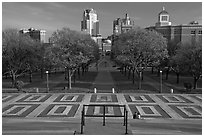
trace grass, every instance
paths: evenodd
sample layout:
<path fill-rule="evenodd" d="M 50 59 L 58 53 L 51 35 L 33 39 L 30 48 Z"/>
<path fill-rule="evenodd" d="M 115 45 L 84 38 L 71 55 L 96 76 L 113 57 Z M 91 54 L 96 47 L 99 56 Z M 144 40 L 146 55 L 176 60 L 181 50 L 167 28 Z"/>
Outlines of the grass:
<path fill-rule="evenodd" d="M 184 86 L 184 83 L 191 83 L 193 87 L 193 77 L 189 75 L 188 76 L 186 75 L 182 75 L 182 73 L 179 77 L 179 83 L 177 84 L 176 82 L 177 78 L 175 73 L 174 72 L 170 72 L 167 81 L 166 78 L 166 74 L 164 71 L 164 74 L 162 76 L 162 80 L 166 87 L 167 86 L 171 88 L 172 88 L 179 93 L 187 92 L 186 91 L 186 90 Z M 200 78 L 197 83 L 197 89 L 191 89 L 191 92 L 189 93 L 200 93 L 201 95 L 202 91 L 202 78 Z M 147 71 L 143 74 L 153 79 L 158 82 L 160 82 L 160 77 L 157 76 L 157 72 L 154 72 L 152 75 L 151 71 Z"/>
<path fill-rule="evenodd" d="M 126 76 L 120 72 L 118 71 L 112 71 L 111 74 L 115 82 L 116 88 L 116 89 L 119 93 L 124 92 L 143 93 L 159 93 L 158 87 L 157 89 L 156 86 L 153 86 L 160 83 L 160 77 L 158 77 L 156 72 L 155 72 L 152 74 L 150 70 L 148 70 L 144 72 L 144 76 L 145 76 L 149 78 L 149 80 L 144 79 L 141 84 L 141 90 L 138 90 L 138 84 L 139 86 L 138 80 L 139 82 L 139 78 L 136 73 L 135 76 L 135 84 L 132 83 L 132 73 L 130 78 L 129 80 L 127 74 Z M 162 78 L 163 86 L 166 86 L 167 88 L 174 89 L 174 93 L 197 93 L 201 94 L 202 92 L 202 79 L 199 79 L 197 85 L 198 88 L 197 89 L 193 89 L 189 92 L 186 92 L 186 89 L 185 89 L 183 84 L 186 82 L 190 82 L 193 86 L 193 77 L 184 75 L 181 75 L 179 80 L 180 80 L 179 84 L 176 83 L 176 75 L 172 72 L 170 72 L 169 75 L 168 80 L 164 79 L 166 78 L 166 75 L 164 73 Z M 170 93 L 170 91 L 169 91 L 165 91 L 163 92 Z M 151 78 L 151 82 L 150 80 Z"/>
<path fill-rule="evenodd" d="M 159 93 L 158 86 L 160 82 L 160 77 L 158 77 L 156 72 L 155 71 L 152 75 L 151 70 L 150 70 L 145 71 L 143 76 L 148 77 L 148 80 L 144 78 L 141 85 L 142 89 L 138 90 L 139 80 L 139 79 L 136 73 L 135 76 L 135 84 L 132 84 L 132 74 L 129 80 L 128 76 L 121 73 L 117 70 L 111 70 L 110 72 L 113 79 L 116 87 L 115 90 L 119 93 L 127 93 L 125 92 L 132 93 Z M 70 90 L 64 90 L 66 89 L 64 88 L 68 86 L 68 82 L 64 77 L 64 73 L 62 72 L 52 73 L 54 74 L 49 75 L 49 84 L 50 92 L 54 93 L 59 92 L 71 92 L 78 93 L 85 92 L 85 93 L 89 92 L 93 92 L 91 88 L 93 87 L 93 83 L 98 73 L 98 72 L 94 71 L 90 71 L 83 75 L 84 76 L 80 75 L 80 79 L 77 74 L 76 77 L 76 82 L 74 83 L 72 78 L 72 89 Z M 193 83 L 193 77 L 189 76 L 183 75 L 180 76 L 180 83 L 176 85 L 176 76 L 172 71 L 171 73 L 170 71 L 168 80 L 165 79 L 165 74 L 163 74 L 163 79 L 162 77 L 163 85 L 167 87 L 169 88 L 167 89 L 174 89 L 174 93 L 186 93 L 186 91 L 183 84 L 185 82 L 189 82 Z M 29 76 L 21 77 L 20 76 L 17 80 L 22 80 L 25 84 L 24 88 L 30 89 L 29 93 L 30 92 L 36 92 L 35 88 L 39 88 L 39 92 L 46 92 L 46 76 L 45 74 L 43 80 L 40 76 L 40 73 L 35 73 L 37 74 L 34 74 L 32 79 L 32 83 L 29 82 Z M 202 79 L 198 79 L 198 88 L 196 89 L 192 89 L 190 93 L 197 93 L 201 94 L 202 92 Z M 7 79 L 3 78 L 2 81 L 2 88 L 11 88 L 11 78 Z M 12 90 L 8 91 L 11 92 L 15 92 Z M 163 91 L 166 92 L 170 93 L 170 91 Z"/>
<path fill-rule="evenodd" d="M 132 82 L 132 78 L 131 76 L 129 80 L 127 77 L 128 76 L 125 76 L 121 73 L 118 71 L 112 71 L 111 74 L 113 79 L 115 83 L 116 89 L 119 93 L 127 92 L 140 93 L 156 93 L 158 92 L 156 88 L 155 88 L 151 85 L 147 83 L 142 82 L 141 85 L 142 89 L 138 90 L 138 84 L 139 86 L 138 80 L 139 80 L 137 76 L 135 74 L 135 81 L 134 85 Z"/>
<path fill-rule="evenodd" d="M 80 92 L 82 91 L 89 92 L 93 82 L 94 81 L 96 76 L 97 76 L 97 72 L 91 71 L 89 71 L 82 76 L 81 74 L 79 79 L 78 75 L 76 75 L 76 81 L 74 84 L 73 80 L 73 76 L 72 79 L 72 87 L 74 87 L 70 90 L 64 90 L 65 88 L 63 87 L 68 87 L 68 81 L 66 80 L 63 72 L 57 72 L 56 74 L 54 73 L 49 75 L 49 87 L 50 91 L 48 92 Z M 16 79 L 23 81 L 25 84 L 23 88 L 28 89 L 30 89 L 29 92 L 36 92 L 36 90 L 31 90 L 34 88 L 39 88 L 39 92 L 46 92 L 46 86 L 47 82 L 46 77 L 45 75 L 42 79 L 39 73 L 37 73 L 33 75 L 31 84 L 29 81 L 29 76 L 25 76 L 25 77 L 22 76 Z M 11 79 L 12 78 L 5 79 L 4 77 L 2 80 L 2 88 L 12 88 Z M 13 90 L 9 90 L 9 92 L 14 92 Z"/>

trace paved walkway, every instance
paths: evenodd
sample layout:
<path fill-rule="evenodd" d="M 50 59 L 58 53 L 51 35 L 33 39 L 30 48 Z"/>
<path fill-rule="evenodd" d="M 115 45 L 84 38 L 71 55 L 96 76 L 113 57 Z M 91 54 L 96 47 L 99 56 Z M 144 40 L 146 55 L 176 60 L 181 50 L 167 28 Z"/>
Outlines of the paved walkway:
<path fill-rule="evenodd" d="M 128 112 L 128 133 L 131 134 L 202 134 L 202 95 L 198 94 L 124 94 L 83 94 L 78 93 L 72 94 L 65 93 L 57 94 L 10 94 L 12 93 L 4 94 L 3 92 L 2 99 L 2 110 L 3 134 L 74 134 L 74 131 L 80 132 L 81 112 L 84 104 L 116 104 L 125 105 Z M 102 126 L 102 117 L 96 118 L 86 118 L 85 134 L 115 134 L 120 135 L 125 133 L 125 128 L 123 125 L 123 117 L 115 118 L 106 118 L 107 126 Z M 103 115 L 103 107 L 85 107 L 85 113 L 91 115 Z M 117 108 L 107 107 L 106 112 L 107 115 L 115 115 L 122 116 L 124 111 L 123 108 L 115 107 Z M 140 120 L 132 119 L 134 112 L 140 112 L 142 119 Z M 41 130 L 38 133 L 37 130 Z M 54 129 L 57 132 L 53 132 Z M 148 132 L 145 130 L 148 129 Z"/>
<path fill-rule="evenodd" d="M 103 59 L 99 61 L 98 68 L 98 74 L 94 82 L 93 81 L 93 85 L 92 87 L 97 89 L 97 93 L 112 93 L 112 88 L 115 88 L 115 85 L 110 72 L 111 71 L 115 68 L 112 68 L 112 65 L 110 61 L 104 58 Z"/>

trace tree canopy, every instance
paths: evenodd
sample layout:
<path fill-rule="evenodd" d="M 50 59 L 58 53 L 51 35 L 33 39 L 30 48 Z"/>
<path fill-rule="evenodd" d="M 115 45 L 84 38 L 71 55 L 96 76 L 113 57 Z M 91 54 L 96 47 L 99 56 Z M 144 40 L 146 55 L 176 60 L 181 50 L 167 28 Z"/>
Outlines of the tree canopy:
<path fill-rule="evenodd" d="M 15 81 L 15 78 L 26 72 L 31 70 L 37 68 L 39 61 L 39 55 L 37 54 L 40 48 L 39 42 L 38 42 L 35 40 L 34 40 L 28 35 L 20 33 L 19 32 L 17 29 L 7 29 L 3 31 L 2 36 L 2 54 L 3 70 L 3 74 L 8 73 L 12 76 L 13 80 L 13 85 Z"/>
<path fill-rule="evenodd" d="M 141 69 L 145 69 L 148 66 L 155 66 L 159 64 L 160 64 L 161 60 L 162 60 L 168 57 L 167 47 L 167 43 L 165 38 L 163 38 L 163 36 L 158 33 L 154 31 L 149 31 L 144 29 L 140 29 L 136 28 L 138 29 L 133 29 L 129 31 L 118 36 L 118 37 L 115 41 L 114 46 L 113 46 L 116 58 L 118 57 L 116 56 L 124 56 L 123 62 L 124 62 L 124 58 L 138 73 Z"/>
<path fill-rule="evenodd" d="M 53 61 L 60 66 L 68 69 L 69 77 L 69 86 L 71 89 L 71 77 L 76 68 L 83 64 L 87 64 L 88 62 L 92 60 L 97 59 L 98 53 L 98 45 L 91 39 L 90 35 L 82 33 L 72 30 L 68 28 L 63 28 L 60 30 L 58 30 L 53 33 L 50 39 L 52 44 L 53 44 L 52 47 L 51 54 L 52 52 Z"/>
<path fill-rule="evenodd" d="M 172 59 L 182 70 L 182 72 L 187 72 L 191 74 L 193 76 L 194 80 L 194 88 L 196 88 L 196 85 L 197 81 L 200 77 L 202 73 L 202 43 L 200 42 L 195 42 L 194 44 L 186 43 L 182 44 L 180 48 L 176 51 L 176 55 L 172 57 Z"/>

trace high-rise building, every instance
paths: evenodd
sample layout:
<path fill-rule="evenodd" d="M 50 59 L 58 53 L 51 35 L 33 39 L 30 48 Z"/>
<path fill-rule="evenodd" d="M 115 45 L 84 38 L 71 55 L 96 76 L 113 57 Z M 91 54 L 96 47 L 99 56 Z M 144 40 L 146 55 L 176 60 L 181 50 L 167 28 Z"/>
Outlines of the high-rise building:
<path fill-rule="evenodd" d="M 91 9 L 85 9 L 83 13 L 83 20 L 81 22 L 81 31 L 90 34 L 91 37 L 99 46 L 100 49 L 102 46 L 102 37 L 100 33 L 99 32 L 99 22 L 97 14 L 95 10 Z"/>
<path fill-rule="evenodd" d="M 45 35 L 46 31 L 44 30 L 39 30 L 32 28 L 27 29 L 29 30 L 25 29 L 21 29 L 20 32 L 24 34 L 29 34 L 30 37 L 36 40 L 38 40 L 43 43 L 45 43 Z"/>
<path fill-rule="evenodd" d="M 155 30 L 163 35 L 167 40 L 167 41 L 169 45 L 171 41 L 172 42 L 176 44 L 179 43 L 192 43 L 196 41 L 202 41 L 202 25 L 197 22 L 198 21 L 193 21 L 188 24 L 175 25 L 171 25 L 170 18 L 170 17 L 167 11 L 163 8 L 163 9 L 158 15 L 158 22 L 154 25 L 156 26 L 151 26 L 146 28 L 146 29 L 151 30 Z"/>
<path fill-rule="evenodd" d="M 99 22 L 96 11 L 92 9 L 86 9 L 85 11 L 84 9 L 83 16 L 83 20 L 81 22 L 81 31 L 85 31 L 86 32 L 92 36 L 96 37 L 99 33 Z"/>
<path fill-rule="evenodd" d="M 118 35 L 122 33 L 124 33 L 128 31 L 133 28 L 134 24 L 134 21 L 131 19 L 130 18 L 128 14 L 126 12 L 125 18 L 120 19 L 122 18 L 117 18 L 117 19 L 113 21 L 113 35 Z"/>

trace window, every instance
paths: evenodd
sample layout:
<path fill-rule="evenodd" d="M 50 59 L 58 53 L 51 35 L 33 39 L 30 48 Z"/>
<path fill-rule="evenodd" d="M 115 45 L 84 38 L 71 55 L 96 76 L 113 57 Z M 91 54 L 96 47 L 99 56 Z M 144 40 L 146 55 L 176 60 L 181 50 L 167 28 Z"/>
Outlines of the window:
<path fill-rule="evenodd" d="M 175 29 L 174 32 L 174 34 L 179 34 L 179 30 Z"/>
<path fill-rule="evenodd" d="M 191 34 L 196 34 L 196 31 L 194 29 L 192 32 L 191 30 Z"/>
<path fill-rule="evenodd" d="M 202 34 L 202 30 L 199 30 L 198 34 Z"/>
<path fill-rule="evenodd" d="M 167 21 L 167 16 L 161 16 L 161 21 Z"/>

